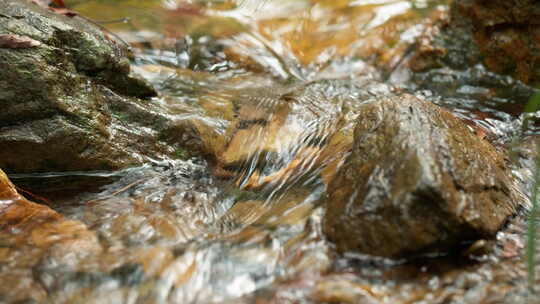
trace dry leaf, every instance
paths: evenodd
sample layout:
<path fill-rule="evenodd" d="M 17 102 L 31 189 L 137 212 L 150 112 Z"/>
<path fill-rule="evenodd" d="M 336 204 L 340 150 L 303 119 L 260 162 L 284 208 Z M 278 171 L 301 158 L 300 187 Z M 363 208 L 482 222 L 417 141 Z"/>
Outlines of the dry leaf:
<path fill-rule="evenodd" d="M 32 2 L 44 8 L 46 8 L 58 14 L 64 15 L 68 17 L 73 17 L 78 15 L 77 13 L 73 11 L 66 8 L 65 5 L 64 0 L 32 0 Z"/>
<path fill-rule="evenodd" d="M 68 17 L 73 17 L 78 15 L 77 13 L 73 11 L 66 8 L 56 8 L 50 7 L 49 9 L 58 14 L 64 15 Z"/>
<path fill-rule="evenodd" d="M 0 34 L 0 48 L 29 48 L 36 47 L 42 44 L 38 41 L 26 36 L 22 36 L 9 34 Z"/>

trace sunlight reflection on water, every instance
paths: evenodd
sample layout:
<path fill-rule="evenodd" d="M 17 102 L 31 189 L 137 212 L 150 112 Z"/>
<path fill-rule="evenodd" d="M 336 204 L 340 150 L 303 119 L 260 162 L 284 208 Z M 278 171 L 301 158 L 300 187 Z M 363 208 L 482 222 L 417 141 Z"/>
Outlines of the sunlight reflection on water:
<path fill-rule="evenodd" d="M 441 69 L 417 75 L 417 84 L 407 75 L 390 84 L 384 82 L 383 72 L 370 59 L 382 60 L 386 53 L 410 44 L 423 32 L 425 15 L 431 10 L 445 8 L 444 1 L 355 0 L 351 1 L 268 0 L 222 1 L 88 1 L 74 7 L 83 14 L 97 19 L 132 18 L 129 24 L 111 24 L 106 26 L 133 45 L 136 55 L 134 70 L 158 87 L 161 96 L 154 99 L 178 124 L 189 123 L 206 144 L 204 153 L 212 155 L 210 161 L 177 153 L 186 159 L 153 164 L 119 172 L 63 172 L 29 176 L 13 175 L 13 180 L 88 177 L 116 177 L 114 181 L 94 192 L 84 192 L 58 209 L 67 218 L 80 221 L 96 233 L 101 253 L 82 258 L 63 250 L 35 253 L 32 248 L 22 252 L 36 255 L 39 262 L 32 271 L 22 262 L 12 261 L 5 273 L 22 272 L 28 281 L 37 280 L 50 298 L 60 303 L 88 303 L 109 297 L 125 303 L 254 303 L 307 303 L 349 299 L 351 303 L 391 303 L 417 301 L 478 303 L 497 276 L 516 265 L 509 263 L 493 275 L 490 264 L 447 276 L 436 274 L 429 278 L 425 273 L 402 266 L 393 280 L 385 267 L 363 257 L 336 258 L 321 231 L 322 205 L 328 180 L 349 154 L 340 145 L 353 133 L 354 107 L 361 102 L 391 95 L 396 90 L 409 90 L 435 103 L 452 109 L 457 116 L 484 128 L 504 142 L 514 135 L 520 124 L 515 116 L 497 108 L 512 102 L 511 98 L 485 98 L 506 80 L 480 67 L 460 71 Z M 522 233 L 520 224 L 512 232 L 501 234 L 500 238 L 513 238 Z M 324 147 L 334 139 L 335 150 L 324 152 Z M 495 265 L 501 256 L 493 255 Z M 410 282 L 402 278 L 419 277 Z M 0 199 L 0 205 L 11 202 Z"/>

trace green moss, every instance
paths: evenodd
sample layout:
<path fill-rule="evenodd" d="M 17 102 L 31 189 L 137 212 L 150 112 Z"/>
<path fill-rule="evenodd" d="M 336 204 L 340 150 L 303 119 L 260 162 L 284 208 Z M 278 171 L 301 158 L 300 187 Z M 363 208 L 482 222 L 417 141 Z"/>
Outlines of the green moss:
<path fill-rule="evenodd" d="M 114 111 L 113 116 L 119 120 L 124 122 L 128 122 L 129 120 L 129 115 L 127 113 L 121 112 L 115 112 Z"/>
<path fill-rule="evenodd" d="M 82 116 L 74 115 L 68 115 L 70 122 L 82 129 L 88 131 L 93 129 L 94 125 L 91 118 L 86 117 Z"/>
<path fill-rule="evenodd" d="M 189 159 L 191 156 L 191 154 L 186 150 L 182 148 L 177 148 L 174 153 L 174 156 L 176 159 L 185 160 Z"/>

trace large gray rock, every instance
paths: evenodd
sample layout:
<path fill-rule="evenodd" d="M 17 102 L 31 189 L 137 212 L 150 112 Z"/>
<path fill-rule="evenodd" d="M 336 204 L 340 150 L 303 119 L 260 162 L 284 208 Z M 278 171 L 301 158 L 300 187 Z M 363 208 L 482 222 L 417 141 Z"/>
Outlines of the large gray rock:
<path fill-rule="evenodd" d="M 0 167 L 9 173 L 19 172 L 113 169 L 140 164 L 150 159 L 157 159 L 175 154 L 178 148 L 175 143 L 181 141 L 183 134 L 196 141 L 195 131 L 184 126 L 183 122 L 174 123 L 166 112 L 147 98 L 157 95 L 152 87 L 130 74 L 130 67 L 124 51 L 118 44 L 106 38 L 101 30 L 79 17 L 70 18 L 44 9 L 26 0 L 2 0 L 0 4 L 0 35 L 17 35 L 23 39 L 34 39 L 33 47 L 22 47 L 14 48 L 4 44 L 0 47 L 0 148 Z"/>
<path fill-rule="evenodd" d="M 520 201 L 504 159 L 488 142 L 475 135 L 465 124 L 450 113 L 432 104 L 408 95 L 403 95 L 373 102 L 369 102 L 361 106 L 354 134 L 354 144 L 352 152 L 329 186 L 328 207 L 324 222 L 324 230 L 328 238 L 335 243 L 339 252 L 351 251 L 393 258 L 404 257 L 420 253 L 445 251 L 464 242 L 492 236 L 515 210 Z"/>

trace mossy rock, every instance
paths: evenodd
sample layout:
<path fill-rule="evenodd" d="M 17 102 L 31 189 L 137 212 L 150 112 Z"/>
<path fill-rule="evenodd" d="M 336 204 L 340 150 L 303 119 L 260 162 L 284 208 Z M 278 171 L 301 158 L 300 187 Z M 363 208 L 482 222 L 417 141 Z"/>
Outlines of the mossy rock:
<path fill-rule="evenodd" d="M 0 146 L 0 167 L 9 173 L 54 171 L 117 169 L 141 164 L 151 159 L 175 157 L 175 150 L 181 147 L 182 130 L 176 128 L 166 110 L 149 99 L 158 93 L 143 80 L 130 73 L 130 64 L 123 46 L 108 38 L 101 30 L 81 17 L 67 17 L 44 9 L 29 1 L 7 0 L 0 3 L 0 35 L 15 35 L 40 42 L 33 47 L 19 48 L 0 47 Z M 176 130 L 176 137 L 171 137 L 169 142 L 158 139 L 158 133 L 172 128 Z"/>

